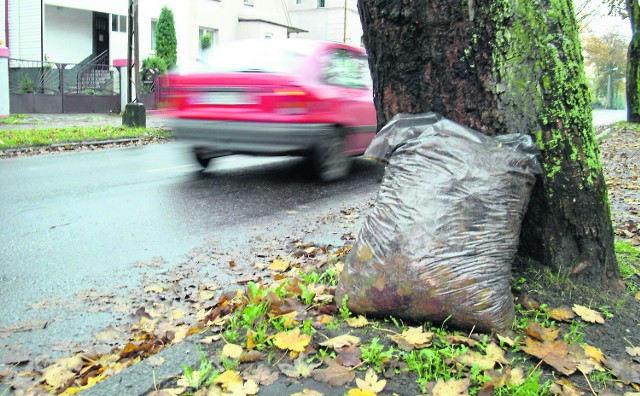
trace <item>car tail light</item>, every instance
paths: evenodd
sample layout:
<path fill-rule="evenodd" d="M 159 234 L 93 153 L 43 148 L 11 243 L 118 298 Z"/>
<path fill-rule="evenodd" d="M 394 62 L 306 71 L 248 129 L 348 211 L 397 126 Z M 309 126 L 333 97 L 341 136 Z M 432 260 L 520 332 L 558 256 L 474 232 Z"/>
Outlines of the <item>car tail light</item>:
<path fill-rule="evenodd" d="M 272 107 L 274 112 L 285 115 L 298 115 L 307 114 L 309 111 L 309 106 L 311 98 L 308 92 L 298 87 L 280 87 L 274 89 L 271 97 Z"/>

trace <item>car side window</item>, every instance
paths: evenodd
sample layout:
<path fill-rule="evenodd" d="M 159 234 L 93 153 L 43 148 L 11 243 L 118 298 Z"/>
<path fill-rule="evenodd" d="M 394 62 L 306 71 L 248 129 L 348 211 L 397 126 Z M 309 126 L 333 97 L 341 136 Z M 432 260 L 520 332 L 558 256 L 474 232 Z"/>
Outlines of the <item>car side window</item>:
<path fill-rule="evenodd" d="M 338 49 L 333 51 L 328 57 L 328 61 L 325 66 L 324 75 L 324 79 L 327 84 L 359 89 L 371 89 L 371 80 L 369 72 L 367 60 L 365 56 L 342 49 Z"/>

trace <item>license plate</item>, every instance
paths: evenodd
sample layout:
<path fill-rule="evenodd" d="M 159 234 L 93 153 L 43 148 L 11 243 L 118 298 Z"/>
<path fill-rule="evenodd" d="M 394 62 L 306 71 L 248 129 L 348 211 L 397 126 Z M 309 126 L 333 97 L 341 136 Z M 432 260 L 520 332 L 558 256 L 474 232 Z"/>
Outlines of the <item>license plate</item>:
<path fill-rule="evenodd" d="M 215 105 L 234 105 L 251 104 L 252 102 L 250 98 L 246 93 L 242 92 L 235 92 L 210 92 L 202 93 L 195 98 L 196 104 Z"/>

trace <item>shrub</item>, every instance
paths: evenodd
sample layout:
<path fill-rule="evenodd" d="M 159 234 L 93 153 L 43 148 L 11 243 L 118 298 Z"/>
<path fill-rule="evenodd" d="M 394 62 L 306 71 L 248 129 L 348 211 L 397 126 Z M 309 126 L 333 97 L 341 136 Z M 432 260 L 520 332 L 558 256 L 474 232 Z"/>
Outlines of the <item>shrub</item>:
<path fill-rule="evenodd" d="M 176 65 L 177 57 L 177 43 L 173 12 L 168 7 L 164 6 L 161 11 L 156 28 L 156 55 L 165 61 L 167 68 L 170 68 Z"/>
<path fill-rule="evenodd" d="M 34 83 L 33 81 L 28 74 L 24 74 L 20 82 L 18 93 L 35 93 Z"/>
<path fill-rule="evenodd" d="M 212 43 L 212 38 L 211 34 L 207 32 L 201 37 L 200 42 L 200 46 L 203 51 L 211 47 Z"/>

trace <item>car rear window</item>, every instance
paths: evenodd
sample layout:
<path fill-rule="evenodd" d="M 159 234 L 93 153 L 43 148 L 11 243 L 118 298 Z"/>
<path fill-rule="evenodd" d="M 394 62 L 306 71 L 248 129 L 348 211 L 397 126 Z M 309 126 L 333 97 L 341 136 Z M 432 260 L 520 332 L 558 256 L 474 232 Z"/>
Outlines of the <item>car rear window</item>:
<path fill-rule="evenodd" d="M 290 73 L 296 71 L 300 66 L 303 59 L 311 55 L 315 49 L 315 45 L 311 42 L 304 42 L 300 40 L 265 40 L 258 41 L 252 40 L 231 42 L 222 44 L 204 54 L 202 59 L 208 71 L 221 73 L 228 72 L 254 72 L 277 73 Z"/>

